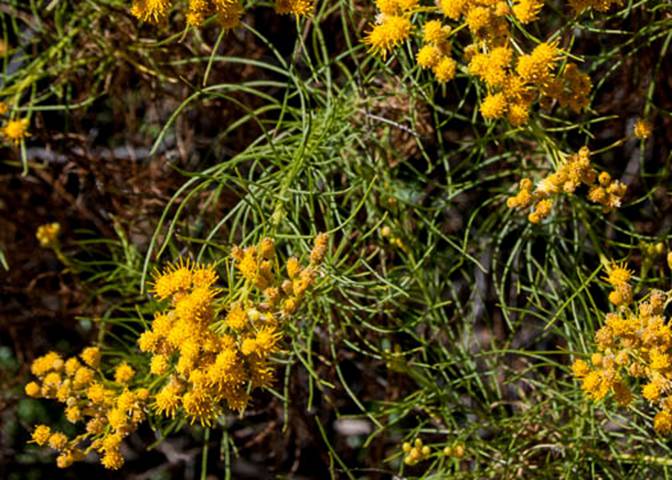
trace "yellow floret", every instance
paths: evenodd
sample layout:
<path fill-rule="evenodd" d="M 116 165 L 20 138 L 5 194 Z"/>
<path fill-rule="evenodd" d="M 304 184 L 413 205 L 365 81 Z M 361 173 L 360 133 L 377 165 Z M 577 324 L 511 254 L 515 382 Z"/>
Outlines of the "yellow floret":
<path fill-rule="evenodd" d="M 442 56 L 441 50 L 435 46 L 431 45 L 424 45 L 418 52 L 416 56 L 416 60 L 419 66 L 424 69 L 428 69 L 433 67 L 437 65 L 440 60 Z M 295 275 L 289 275 L 291 279 Z M 288 263 L 288 271 L 289 269 L 289 261 Z"/>
<path fill-rule="evenodd" d="M 1 133 L 10 141 L 17 144 L 29 136 L 28 130 L 29 120 L 27 119 L 20 119 L 18 120 L 11 120 L 7 122 L 0 130 Z"/>
<path fill-rule="evenodd" d="M 501 93 L 492 94 L 488 95 L 482 102 L 480 107 L 481 113 L 485 119 L 495 119 L 500 118 L 506 113 L 507 103 L 504 94 L 500 92 Z"/>
<path fill-rule="evenodd" d="M 29 382 L 25 387 L 25 392 L 27 396 L 31 397 L 36 398 L 40 395 L 41 389 L 40 385 L 37 383 L 33 381 L 34 382 Z"/>
<path fill-rule="evenodd" d="M 395 47 L 407 39 L 411 35 L 412 26 L 409 18 L 404 16 L 390 15 L 385 15 L 381 23 L 374 25 L 372 29 L 367 35 L 364 41 L 373 53 L 379 55 L 384 59 Z"/>
<path fill-rule="evenodd" d="M 540 11 L 543 6 L 543 1 L 537 0 L 520 0 L 514 4 L 512 9 L 515 16 L 523 25 L 537 20 Z"/>
<path fill-rule="evenodd" d="M 443 15 L 453 20 L 458 20 L 464 11 L 464 9 L 467 4 L 467 0 L 439 0 L 438 3 L 440 9 Z"/>
<path fill-rule="evenodd" d="M 38 425 L 35 429 L 32 434 L 32 441 L 36 443 L 37 445 L 42 446 L 48 442 L 51 435 L 51 430 L 49 426 L 43 425 Z"/>
<path fill-rule="evenodd" d="M 424 42 L 431 44 L 439 45 L 445 42 L 450 32 L 450 27 L 444 26 L 440 20 L 430 20 L 425 23 L 423 29 L 423 38 Z"/>
<path fill-rule="evenodd" d="M 439 83 L 443 83 L 447 82 L 451 80 L 455 77 L 456 69 L 456 64 L 455 60 L 450 57 L 445 56 L 441 58 L 441 59 L 433 69 L 433 72 L 436 78 Z"/>
<path fill-rule="evenodd" d="M 114 376 L 117 383 L 121 383 L 123 384 L 127 383 L 132 379 L 135 374 L 135 370 L 125 362 L 116 367 Z"/>
<path fill-rule="evenodd" d="M 101 357 L 100 349 L 97 347 L 87 347 L 82 351 L 80 355 L 85 364 L 93 368 L 97 368 L 99 365 Z"/>

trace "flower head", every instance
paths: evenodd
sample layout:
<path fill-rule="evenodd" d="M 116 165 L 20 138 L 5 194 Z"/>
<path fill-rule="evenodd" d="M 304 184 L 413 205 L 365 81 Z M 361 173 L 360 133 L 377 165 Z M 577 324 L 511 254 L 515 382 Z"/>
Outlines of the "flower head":
<path fill-rule="evenodd" d="M 52 223 L 39 226 L 36 232 L 36 237 L 42 247 L 47 248 L 55 246 L 58 242 L 58 238 L 61 228 L 59 222 Z"/>
<path fill-rule="evenodd" d="M 407 39 L 411 35 L 412 26 L 409 18 L 405 16 L 393 15 L 385 15 L 380 23 L 375 25 L 367 35 L 364 40 L 374 54 L 380 55 L 383 59 L 398 45 Z"/>
<path fill-rule="evenodd" d="M 17 144 L 29 136 L 28 127 L 29 123 L 29 119 L 20 119 L 16 120 L 10 120 L 6 122 L 4 126 L 0 130 L 0 132 L 10 141 Z"/>
<path fill-rule="evenodd" d="M 634 136 L 640 139 L 646 139 L 650 137 L 652 133 L 652 126 L 650 122 L 644 119 L 639 118 L 635 123 L 633 129 Z"/>

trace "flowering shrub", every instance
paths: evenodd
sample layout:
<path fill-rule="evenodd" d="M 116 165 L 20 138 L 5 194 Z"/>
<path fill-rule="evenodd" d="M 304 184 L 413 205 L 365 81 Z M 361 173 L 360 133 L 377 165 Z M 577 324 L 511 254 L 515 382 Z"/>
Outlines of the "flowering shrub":
<path fill-rule="evenodd" d="M 0 279 L 0 478 L 87 478 L 96 473 L 113 478 L 491 478 L 667 478 L 670 474 L 672 419 L 670 293 L 654 289 L 669 284 L 672 261 L 670 174 L 672 4 L 668 1 L 545 0 L 272 0 L 110 0 L 85 2 L 4 0 L 0 6 Z M 329 231 L 306 243 L 302 232 Z"/>
<path fill-rule="evenodd" d="M 663 307 L 669 302 L 669 294 L 654 289 L 646 298 L 634 304 L 631 283 L 631 272 L 622 265 L 609 265 L 606 281 L 614 288 L 609 295 L 610 302 L 618 307 L 618 311 L 605 314 L 604 324 L 595 334 L 596 352 L 590 356 L 590 363 L 578 358 L 572 365 L 573 374 L 580 380 L 583 391 L 594 401 L 602 400 L 610 394 L 620 406 L 628 406 L 639 397 L 646 402 L 656 407 L 657 411 L 653 420 L 653 426 L 657 433 L 666 435 L 672 432 L 672 398 L 669 394 L 672 387 L 672 380 L 669 372 L 672 365 L 672 332 Z"/>
<path fill-rule="evenodd" d="M 31 439 L 40 446 L 46 445 L 60 452 L 56 462 L 59 467 L 66 468 L 92 451 L 98 451 L 103 467 L 116 470 L 125 463 L 119 449 L 121 442 L 149 416 L 179 418 L 211 427 L 226 409 L 243 412 L 250 401 L 253 389 L 269 387 L 273 382 L 273 366 L 270 356 L 279 351 L 282 334 L 282 324 L 288 322 L 315 281 L 327 249 L 328 236 L 319 234 L 306 266 L 295 257 L 288 258 L 282 274 L 272 239 L 266 238 L 257 245 L 245 248 L 234 247 L 232 256 L 242 281 L 228 287 L 226 314 L 220 314 L 220 279 L 213 266 L 181 261 L 167 267 L 155 278 L 153 291 L 157 299 L 171 303 L 169 309 L 156 314 L 150 328 L 141 334 L 137 341 L 140 352 L 151 353 L 151 358 L 134 357 L 134 367 L 125 362 L 117 364 L 108 378 L 104 374 L 100 347 L 88 347 L 77 356 L 65 360 L 54 351 L 34 360 L 30 371 L 38 378 L 25 386 L 26 395 L 37 398 L 55 399 L 64 405 L 66 418 L 73 423 L 85 422 L 85 431 L 71 439 L 45 425 L 36 426 Z"/>
<path fill-rule="evenodd" d="M 423 43 L 416 56 L 417 65 L 423 69 L 430 69 L 438 82 L 444 83 L 453 79 L 459 69 L 455 53 L 461 51 L 464 70 L 468 75 L 483 82 L 487 92 L 480 104 L 480 111 L 484 119 L 494 120 L 506 117 L 513 127 L 527 124 L 531 108 L 536 103 L 548 107 L 555 103 L 574 112 L 579 112 L 587 106 L 592 84 L 589 76 L 580 71 L 577 64 L 571 62 L 569 52 L 560 48 L 558 38 L 539 42 L 527 52 L 522 51 L 518 28 L 539 20 L 544 3 L 540 0 L 524 0 L 511 4 L 500 0 L 485 1 L 477 0 L 440 0 L 435 7 L 422 6 L 418 0 L 379 0 L 375 3 L 380 13 L 364 41 L 372 51 L 385 59 L 392 50 L 410 37 L 414 31 L 413 18 L 417 17 L 420 24 L 418 30 Z M 589 8 L 605 11 L 621 2 L 579 2 L 570 4 L 577 13 Z M 459 32 L 467 28 L 471 43 L 463 44 Z M 439 14 L 439 18 L 427 18 L 432 14 Z"/>

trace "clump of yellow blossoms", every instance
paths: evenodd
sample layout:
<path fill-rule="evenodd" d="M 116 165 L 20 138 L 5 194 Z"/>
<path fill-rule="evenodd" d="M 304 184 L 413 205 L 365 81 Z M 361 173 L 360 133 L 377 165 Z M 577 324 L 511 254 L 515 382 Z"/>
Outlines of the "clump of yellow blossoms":
<path fill-rule="evenodd" d="M 520 52 L 512 26 L 515 22 L 526 24 L 537 20 L 544 4 L 543 0 L 516 0 L 511 5 L 503 0 L 438 0 L 435 6 L 421 6 L 418 0 L 375 0 L 379 13 L 364 40 L 372 52 L 385 58 L 393 49 L 411 37 L 414 33 L 412 18 L 414 14 L 437 13 L 439 18 L 421 18 L 422 45 L 415 56 L 419 68 L 432 70 L 437 81 L 443 83 L 453 79 L 459 65 L 453 54 L 452 36 L 464 28 L 470 32 L 471 42 L 463 48 L 464 71 L 483 82 L 485 92 L 480 107 L 482 117 L 491 120 L 506 118 L 514 127 L 528 123 L 531 106 L 536 102 L 548 110 L 556 103 L 561 107 L 577 112 L 587 107 L 592 86 L 590 78 L 579 70 L 576 64 L 564 61 L 569 53 L 561 51 L 555 42 L 540 42 L 528 53 Z"/>
<path fill-rule="evenodd" d="M 98 451 L 105 468 L 117 469 L 125 462 L 119 451 L 120 443 L 149 415 L 183 419 L 206 426 L 211 426 L 226 409 L 242 412 L 248 404 L 252 390 L 270 386 L 275 378 L 270 355 L 279 351 L 283 324 L 295 313 L 316 279 L 328 248 L 328 235 L 318 234 L 306 265 L 291 256 L 283 266 L 276 255 L 274 242 L 267 238 L 255 246 L 245 248 L 233 247 L 232 258 L 241 278 L 238 283 L 229 286 L 227 296 L 217 285 L 220 279 L 214 267 L 181 261 L 168 267 L 154 278 L 153 293 L 160 300 L 169 302 L 169 308 L 155 315 L 150 327 L 137 339 L 139 350 L 152 355 L 135 358 L 134 366 L 124 362 L 117 365 L 110 380 L 102 375 L 100 350 L 94 347 L 86 348 L 79 356 L 64 360 L 54 351 L 35 360 L 31 370 L 38 380 L 25 385 L 26 394 L 32 397 L 55 399 L 65 404 L 65 415 L 72 423 L 85 422 L 85 432 L 72 439 L 43 425 L 36 427 L 32 440 L 39 445 L 48 445 L 59 451 L 58 466 L 67 467 L 91 451 Z M 136 368 L 142 371 L 142 376 L 136 375 Z"/>
<path fill-rule="evenodd" d="M 241 0 L 189 0 L 186 14 L 186 23 L 191 26 L 199 26 L 210 16 L 216 15 L 222 28 L 229 29 L 239 26 L 241 17 L 245 11 Z M 166 19 L 169 13 L 171 5 L 171 0 L 134 0 L 131 9 L 131 13 L 140 20 L 151 23 L 158 23 Z M 276 0 L 275 9 L 278 14 L 293 14 L 297 16 L 309 16 L 314 8 L 313 0 Z"/>
<path fill-rule="evenodd" d="M 416 438 L 413 444 L 406 442 L 402 444 L 402 451 L 406 454 L 404 458 L 404 463 L 408 465 L 414 465 L 418 463 L 427 459 L 431 455 L 431 450 L 429 446 L 423 445 L 421 438 Z"/>
<path fill-rule="evenodd" d="M 146 404 L 151 392 L 146 388 L 134 388 L 130 384 L 135 372 L 127 363 L 121 363 L 114 369 L 114 379 L 105 378 L 100 369 L 100 350 L 96 347 L 88 347 L 77 357 L 63 359 L 58 353 L 52 352 L 38 358 L 32 363 L 31 370 L 36 379 L 25 386 L 25 392 L 29 397 L 52 399 L 64 404 L 65 416 L 71 423 L 84 424 L 84 432 L 70 439 L 63 433 L 51 430 L 47 425 L 37 425 L 31 438 L 38 446 L 46 445 L 58 451 L 57 465 L 62 468 L 68 467 L 75 461 L 81 460 L 91 451 L 97 451 L 105 468 L 116 469 L 125 463 L 120 451 L 121 441 L 136 429 L 146 416 Z"/>
<path fill-rule="evenodd" d="M 317 235 L 309 265 L 303 266 L 295 256 L 288 259 L 285 266 L 285 276 L 281 274 L 272 239 L 264 239 L 258 245 L 242 249 L 236 246 L 231 253 L 244 284 L 229 296 L 224 315 L 220 319 L 217 302 L 221 292 L 215 285 L 219 279 L 213 268 L 185 263 L 173 265 L 156 277 L 153 291 L 159 299 L 170 300 L 170 308 L 156 316 L 150 329 L 143 333 L 138 340 L 139 350 L 151 353 L 150 372 L 158 377 L 161 387 L 154 399 L 153 409 L 166 417 L 184 416 L 192 423 L 211 426 L 226 406 L 231 410 L 243 411 L 246 407 L 253 389 L 270 386 L 273 380 L 273 371 L 268 357 L 278 350 L 282 325 L 297 309 L 307 291 L 316 279 L 317 269 L 326 252 L 327 235 Z"/>
<path fill-rule="evenodd" d="M 413 442 L 404 442 L 402 445 L 402 450 L 404 454 L 404 462 L 406 465 L 413 466 L 420 462 L 427 460 L 432 454 L 432 450 L 430 446 L 424 444 L 420 438 L 416 438 Z M 458 443 L 451 446 L 445 446 L 441 452 L 445 456 L 459 459 L 463 457 L 465 453 L 465 448 L 463 444 Z"/>
<path fill-rule="evenodd" d="M 45 224 L 39 226 L 36 232 L 36 237 L 39 242 L 41 247 L 48 248 L 52 247 L 57 246 L 58 242 L 58 237 L 60 233 L 61 227 L 59 223 L 55 222 L 56 223 Z"/>
<path fill-rule="evenodd" d="M 380 11 L 375 24 L 368 33 L 364 40 L 372 52 L 380 55 L 384 58 L 397 46 L 410 37 L 412 31 L 411 16 L 412 11 L 419 6 L 419 0 L 378 0 L 376 3 Z"/>
<path fill-rule="evenodd" d="M 527 217 L 531 223 L 539 223 L 550 215 L 555 198 L 562 194 L 573 194 L 582 184 L 588 186 L 588 192 L 587 196 L 590 201 L 602 205 L 606 211 L 620 207 L 622 199 L 627 191 L 627 186 L 618 180 L 613 180 L 607 172 L 598 173 L 590 164 L 590 152 L 587 147 L 582 147 L 578 153 L 569 155 L 556 171 L 539 181 L 535 188 L 531 179 L 525 178 L 520 181 L 518 193 L 507 200 L 507 207 L 512 208 L 526 208 L 532 206 L 532 210 Z"/>
<path fill-rule="evenodd" d="M 0 130 L 3 136 L 8 140 L 16 144 L 20 143 L 24 139 L 30 136 L 28 129 L 29 122 L 28 119 L 18 119 L 16 120 L 8 120 L 5 124 Z"/>
<path fill-rule="evenodd" d="M 632 302 L 632 288 L 630 284 L 632 273 L 624 264 L 611 263 L 606 267 L 607 275 L 605 279 L 613 289 L 609 295 L 609 299 L 612 304 L 616 306 L 627 305 Z"/>
<path fill-rule="evenodd" d="M 612 265 L 607 269 L 607 280 L 615 289 L 609 299 L 618 306 L 618 311 L 606 314 L 604 326 L 595 333 L 596 352 L 591 355 L 589 362 L 578 358 L 572 365 L 573 374 L 581 381 L 583 391 L 594 400 L 602 400 L 611 392 L 618 405 L 628 406 L 638 393 L 651 405 L 657 409 L 653 424 L 655 431 L 661 434 L 672 434 L 672 330 L 669 323 L 670 319 L 664 317 L 664 306 L 670 299 L 670 294 L 657 290 L 652 291 L 648 298 L 634 306 L 629 281 L 631 273 L 624 266 Z M 619 290 L 628 292 L 615 302 L 612 295 Z"/>

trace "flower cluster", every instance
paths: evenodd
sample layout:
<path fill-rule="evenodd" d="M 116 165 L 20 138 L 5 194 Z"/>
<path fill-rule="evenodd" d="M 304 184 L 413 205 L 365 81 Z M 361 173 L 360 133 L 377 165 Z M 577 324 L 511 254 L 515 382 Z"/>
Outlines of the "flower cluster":
<path fill-rule="evenodd" d="M 48 445 L 60 451 L 57 465 L 65 468 L 95 449 L 101 456 L 101 462 L 106 468 L 118 469 L 124 461 L 119 448 L 122 441 L 148 416 L 176 418 L 210 427 L 226 409 L 242 412 L 247 407 L 253 389 L 271 386 L 274 378 L 271 355 L 279 351 L 283 324 L 295 313 L 316 279 L 328 248 L 328 235 L 318 234 L 308 261 L 304 265 L 295 257 L 290 257 L 283 266 L 276 255 L 274 242 L 267 238 L 257 245 L 243 249 L 235 246 L 232 252 L 234 265 L 239 274 L 239 281 L 229 286 L 226 293 L 216 285 L 220 279 L 213 266 L 181 261 L 169 266 L 154 278 L 153 293 L 159 300 L 168 302 L 168 308 L 156 314 L 149 328 L 137 340 L 139 351 L 152 354 L 134 357 L 136 368 L 144 373 L 141 377 L 127 362 L 117 365 L 113 372 L 113 379 L 105 379 L 100 368 L 100 349 L 92 347 L 86 349 L 78 356 L 65 361 L 56 353 L 52 352 L 35 360 L 31 370 L 38 380 L 25 385 L 26 394 L 32 397 L 54 399 L 66 404 L 65 415 L 72 423 L 86 422 L 85 432 L 72 439 L 43 425 L 38 426 L 33 433 L 33 441 L 39 445 Z"/>
<path fill-rule="evenodd" d="M 595 401 L 602 400 L 611 392 L 619 405 L 626 406 L 632 402 L 638 389 L 644 399 L 659 410 L 654 417 L 654 429 L 661 434 L 672 433 L 672 330 L 664 314 L 664 307 L 670 295 L 654 289 L 646 300 L 641 301 L 634 308 L 631 292 L 627 301 L 619 302 L 619 311 L 606 314 L 604 325 L 595 334 L 596 353 L 591 354 L 590 363 L 582 359 L 576 359 L 572 366 L 573 374 L 581 380 L 583 392 Z M 630 273 L 625 267 L 612 265 L 608 270 L 608 282 L 617 289 L 631 289 L 629 283 Z"/>
<path fill-rule="evenodd" d="M 632 289 L 630 282 L 633 273 L 627 268 L 625 264 L 621 264 L 611 263 L 606 267 L 607 275 L 605 279 L 609 285 L 613 288 L 609 295 L 609 299 L 612 304 L 616 306 L 626 305 L 632 302 Z"/>
<path fill-rule="evenodd" d="M 627 189 L 626 185 L 618 180 L 613 180 L 607 172 L 598 173 L 590 164 L 590 152 L 587 147 L 582 147 L 578 153 L 570 155 L 562 165 L 554 172 L 538 182 L 535 189 L 531 179 L 525 178 L 521 180 L 518 193 L 507 200 L 507 207 L 512 208 L 526 208 L 532 205 L 532 210 L 527 217 L 531 223 L 538 223 L 550 215 L 555 197 L 560 194 L 573 194 L 582 184 L 588 186 L 588 192 L 587 196 L 590 201 L 602 205 L 606 211 L 619 207 Z"/>
<path fill-rule="evenodd" d="M 216 15 L 221 27 L 226 29 L 235 28 L 240 24 L 240 19 L 245 10 L 241 0 L 189 0 L 186 15 L 186 23 L 191 26 L 199 26 L 210 16 Z M 131 13 L 140 20 L 151 23 L 159 23 L 167 18 L 171 5 L 171 0 L 134 0 L 131 9 Z M 275 9 L 278 14 L 293 14 L 297 16 L 309 16 L 314 8 L 313 0 L 276 0 Z"/>
<path fill-rule="evenodd" d="M 482 81 L 487 91 L 479 107 L 484 119 L 498 119 L 506 117 L 513 126 L 527 124 L 532 104 L 538 102 L 548 110 L 556 103 L 577 113 L 588 105 L 588 98 L 592 85 L 589 77 L 578 69 L 577 65 L 568 62 L 559 71 L 557 67 L 568 54 L 560 50 L 555 43 L 541 42 L 529 53 L 515 53 L 511 26 L 513 21 L 524 24 L 536 21 L 543 6 L 543 0 L 516 0 L 511 8 L 505 0 L 439 0 L 436 7 L 420 6 L 418 0 L 376 0 L 379 15 L 364 40 L 372 52 L 384 58 L 396 47 L 414 34 L 411 18 L 414 13 L 436 12 L 441 18 L 425 20 L 422 26 L 422 46 L 417 53 L 416 62 L 420 68 L 432 70 L 437 81 L 446 83 L 456 75 L 457 63 L 451 55 L 452 46 L 450 38 L 465 27 L 469 30 L 472 43 L 464 47 L 463 60 L 468 74 Z M 444 22 L 456 22 L 456 26 L 452 27 Z"/>
<path fill-rule="evenodd" d="M 407 465 L 412 466 L 429 458 L 432 454 L 432 450 L 430 446 L 424 444 L 420 438 L 416 438 L 413 442 L 404 442 L 402 445 L 402 450 L 404 454 L 404 463 Z M 444 456 L 459 459 L 463 457 L 465 453 L 465 448 L 463 444 L 458 443 L 451 446 L 445 446 L 441 452 Z"/>
<path fill-rule="evenodd" d="M 145 419 L 145 406 L 150 394 L 147 388 L 133 388 L 129 385 L 135 374 L 134 369 L 126 363 L 117 364 L 112 380 L 105 378 L 99 369 L 101 356 L 99 347 L 88 347 L 77 357 L 72 357 L 65 360 L 56 352 L 50 352 L 32 362 L 31 371 L 38 378 L 25 386 L 25 392 L 29 397 L 54 399 L 65 405 L 65 417 L 72 423 L 85 423 L 84 432 L 71 439 L 61 432 L 53 431 L 47 425 L 37 425 L 31 438 L 38 446 L 46 445 L 58 451 L 57 465 L 62 468 L 68 467 L 75 461 L 82 460 L 90 451 L 97 451 L 101 457 L 101 462 L 106 468 L 117 469 L 123 465 L 124 460 L 120 452 L 120 445 L 123 439 L 137 429 L 138 424 Z"/>
<path fill-rule="evenodd" d="M 60 233 L 61 227 L 59 223 L 56 222 L 48 224 L 40 225 L 36 232 L 36 237 L 39 242 L 41 247 L 50 248 L 58 244 L 58 237 Z"/>
<path fill-rule="evenodd" d="M 153 291 L 159 299 L 170 300 L 170 308 L 156 316 L 150 329 L 143 333 L 138 340 L 140 351 L 152 353 L 150 372 L 161 379 L 162 387 L 155 397 L 154 409 L 161 414 L 172 418 L 178 415 L 203 425 L 211 425 L 223 411 L 224 405 L 232 410 L 243 411 L 248 403 L 250 390 L 271 385 L 274 376 L 268 357 L 277 351 L 281 336 L 280 323 L 295 312 L 307 290 L 315 281 L 318 266 L 325 256 L 327 236 L 318 234 L 309 266 L 302 267 L 298 259 L 293 256 L 286 261 L 286 277 L 280 274 L 274 243 L 271 239 L 264 239 L 258 245 L 242 249 L 235 246 L 232 253 L 236 267 L 245 281 L 241 287 L 230 292 L 223 320 L 218 317 L 217 300 L 221 291 L 213 285 L 219 280 L 214 268 L 184 263 L 174 265 L 156 277 Z"/>
<path fill-rule="evenodd" d="M 404 458 L 404 463 L 408 465 L 414 465 L 429 458 L 431 451 L 430 447 L 426 445 L 425 446 L 420 438 L 416 438 L 412 445 L 410 442 L 404 442 L 402 445 L 402 451 L 406 454 Z"/>

